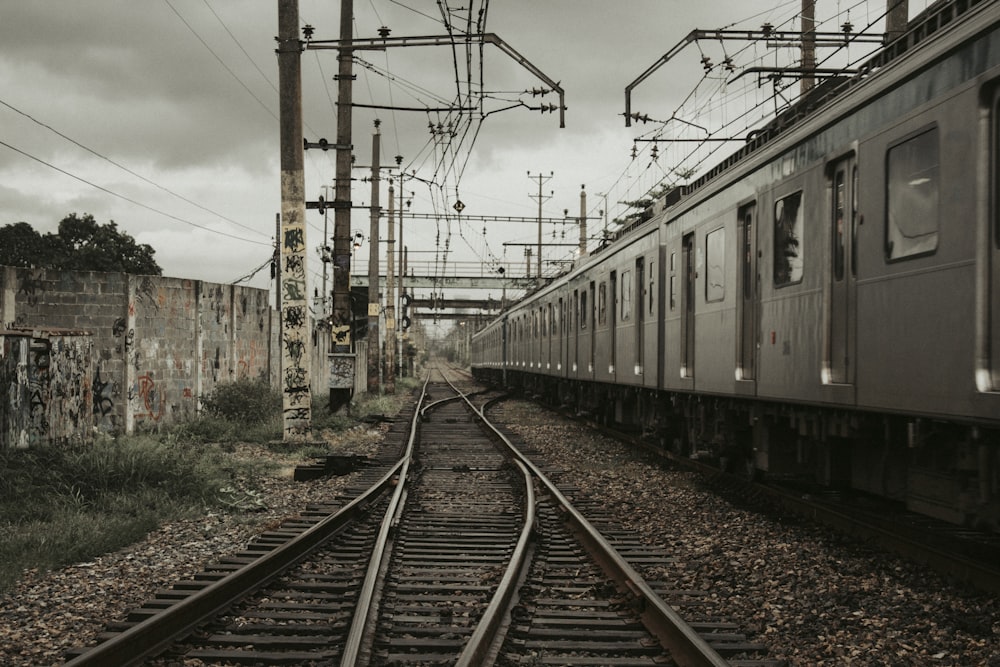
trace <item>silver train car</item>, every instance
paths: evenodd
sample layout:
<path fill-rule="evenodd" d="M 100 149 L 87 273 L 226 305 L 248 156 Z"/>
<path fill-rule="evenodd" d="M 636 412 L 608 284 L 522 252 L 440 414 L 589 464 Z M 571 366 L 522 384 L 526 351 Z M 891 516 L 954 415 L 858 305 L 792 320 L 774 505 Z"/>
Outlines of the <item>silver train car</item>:
<path fill-rule="evenodd" d="M 910 23 L 909 32 L 868 61 L 857 76 L 817 88 L 700 180 L 667 193 L 652 216 L 510 308 L 472 337 L 472 370 L 482 380 L 514 386 L 606 421 L 642 431 L 655 442 L 679 455 L 706 457 L 747 475 L 809 479 L 831 487 L 856 489 L 904 502 L 910 509 L 953 522 L 998 528 L 1000 521 L 1000 2 L 941 2 Z"/>

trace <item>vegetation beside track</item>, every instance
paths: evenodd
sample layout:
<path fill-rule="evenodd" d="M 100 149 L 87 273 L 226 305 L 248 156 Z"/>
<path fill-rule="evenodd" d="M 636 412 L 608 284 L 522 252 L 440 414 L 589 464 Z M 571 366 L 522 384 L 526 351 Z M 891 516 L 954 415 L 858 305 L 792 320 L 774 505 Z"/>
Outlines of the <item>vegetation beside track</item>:
<path fill-rule="evenodd" d="M 393 416 L 398 410 L 410 385 L 401 382 L 394 396 L 361 397 L 345 412 L 332 414 L 321 399 L 313 404 L 314 443 L 293 447 L 281 442 L 281 395 L 260 382 L 241 381 L 221 386 L 204 400 L 206 414 L 170 429 L 126 437 L 99 436 L 94 443 L 80 447 L 35 447 L 22 450 L 0 450 L 0 593 L 8 589 L 26 568 L 49 569 L 88 559 L 137 541 L 164 522 L 209 512 L 253 510 L 254 482 L 264 476 L 274 476 L 309 457 L 330 452 L 327 442 L 374 415 Z M 250 444 L 249 451 L 267 452 L 270 456 L 247 456 L 248 447 L 235 448 L 237 443 Z"/>

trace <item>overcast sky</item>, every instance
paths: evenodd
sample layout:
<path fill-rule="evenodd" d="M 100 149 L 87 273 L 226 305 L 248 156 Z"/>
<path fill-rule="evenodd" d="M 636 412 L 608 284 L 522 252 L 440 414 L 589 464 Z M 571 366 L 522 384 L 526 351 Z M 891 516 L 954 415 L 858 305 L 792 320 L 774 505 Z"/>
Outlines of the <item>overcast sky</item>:
<path fill-rule="evenodd" d="M 91 213 L 101 224 L 113 219 L 140 242 L 152 245 L 165 275 L 231 283 L 265 263 L 270 256 L 280 196 L 275 2 L 236 0 L 77 1 L 5 2 L 0 22 L 0 206 L 0 225 L 25 220 L 44 233 L 70 212 Z M 404 186 L 414 212 L 433 213 L 461 198 L 467 215 L 535 216 L 537 184 L 526 173 L 553 175 L 543 183 L 545 216 L 578 215 L 580 184 L 587 185 L 589 215 L 597 217 L 606 196 L 611 219 L 627 210 L 616 202 L 639 198 L 670 173 L 670 166 L 650 159 L 651 143 L 638 143 L 639 159 L 630 158 L 634 138 L 651 135 L 652 126 L 624 127 L 624 88 L 695 28 L 759 28 L 765 21 L 791 31 L 801 1 L 645 0 L 495 0 L 489 4 L 485 26 L 566 91 L 566 129 L 559 129 L 558 114 L 505 106 L 557 103 L 557 98 L 520 94 L 545 84 L 494 46 L 483 50 L 484 119 L 444 148 L 428 131 L 428 122 L 441 122 L 445 114 L 355 108 L 354 141 L 357 164 L 370 165 L 373 120 L 381 119 L 383 166 L 400 154 L 408 171 L 444 186 L 432 189 L 418 179 Z M 465 52 L 444 47 L 420 47 L 358 53 L 369 66 L 356 65 L 355 103 L 423 108 L 456 102 L 455 64 L 465 71 Z M 537 227 L 523 223 L 420 221 L 408 224 L 405 240 L 415 266 L 448 246 L 452 262 L 523 263 L 524 248 L 503 243 L 534 243 Z M 355 0 L 355 36 L 376 37 L 380 25 L 390 27 L 392 36 L 445 35 L 438 3 L 427 0 Z M 669 118 L 702 75 L 701 56 L 712 49 L 692 45 L 636 90 L 632 109 L 659 119 Z M 335 139 L 336 52 L 309 50 L 302 57 L 305 137 Z M 859 28 L 881 14 L 885 3 L 819 0 L 816 17 L 837 22 L 819 29 L 838 30 L 846 15 Z M 300 0 L 300 19 L 316 28 L 314 39 L 338 38 L 340 0 Z M 334 178 L 334 152 L 306 151 L 306 195 L 313 200 Z M 574 242 L 579 234 L 574 226 L 545 226 L 546 242 Z M 323 217 L 309 211 L 308 246 L 314 249 L 322 242 Z M 356 205 L 370 202 L 370 184 L 356 180 L 352 197 Z M 368 235 L 369 213 L 356 209 L 351 228 Z M 742 45 L 713 45 L 715 62 L 741 49 Z M 318 286 L 322 264 L 311 250 L 311 280 Z M 354 270 L 367 270 L 367 245 L 361 246 Z M 250 284 L 264 288 L 269 280 L 266 268 Z M 465 10 L 452 14 L 457 28 L 464 28 Z M 545 256 L 554 260 L 569 257 L 563 247 Z M 739 85 L 757 89 L 756 81 L 744 76 Z M 474 80 L 479 79 L 478 53 L 473 53 Z M 927 4 L 911 0 L 911 16 Z"/>

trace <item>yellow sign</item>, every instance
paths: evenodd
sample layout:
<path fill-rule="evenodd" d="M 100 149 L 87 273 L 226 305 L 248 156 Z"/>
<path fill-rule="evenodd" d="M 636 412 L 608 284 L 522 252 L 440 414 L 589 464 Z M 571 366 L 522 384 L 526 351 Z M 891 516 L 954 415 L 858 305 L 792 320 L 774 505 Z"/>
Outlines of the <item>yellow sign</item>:
<path fill-rule="evenodd" d="M 380 313 L 380 308 L 379 303 L 376 302 L 368 304 L 368 317 L 378 317 Z"/>

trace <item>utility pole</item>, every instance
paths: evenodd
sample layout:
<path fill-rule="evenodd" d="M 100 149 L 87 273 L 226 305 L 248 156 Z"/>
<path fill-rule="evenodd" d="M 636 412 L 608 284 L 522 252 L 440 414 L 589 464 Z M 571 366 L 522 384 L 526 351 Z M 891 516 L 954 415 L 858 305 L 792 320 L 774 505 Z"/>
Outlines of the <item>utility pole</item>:
<path fill-rule="evenodd" d="M 580 203 L 579 232 L 579 254 L 582 261 L 587 255 L 587 222 L 586 211 L 587 201 L 585 189 L 585 185 L 581 184 Z"/>
<path fill-rule="evenodd" d="M 401 303 L 406 294 L 404 286 L 405 264 L 405 248 L 403 244 L 403 202 L 404 198 L 403 173 L 401 168 L 400 175 L 399 236 L 398 234 L 399 254 L 398 283 Z M 405 377 L 405 351 L 407 332 L 402 326 L 404 316 L 409 316 L 400 308 L 400 321 L 401 325 L 398 330 L 399 344 L 399 352 L 398 361 L 400 370 L 399 377 Z M 397 164 L 402 165 L 402 156 L 397 156 Z M 394 347 L 396 343 L 394 339 L 393 343 Z"/>
<path fill-rule="evenodd" d="M 394 278 L 394 244 L 395 202 L 393 182 L 390 178 L 390 184 L 388 190 L 388 222 L 386 285 L 386 333 L 385 356 L 385 370 L 386 376 L 384 388 L 386 394 L 395 394 L 395 356 L 396 336 Z"/>
<path fill-rule="evenodd" d="M 322 286 L 322 315 L 325 320 L 329 315 L 330 297 L 328 291 L 328 264 L 332 261 L 331 250 L 328 244 L 328 213 L 329 209 L 324 206 L 324 226 L 322 243 L 320 247 L 321 261 L 323 265 Z M 321 186 L 324 192 L 323 198 L 324 202 L 329 201 L 329 191 L 332 186 L 326 185 Z"/>
<path fill-rule="evenodd" d="M 902 35 L 906 31 L 908 22 L 908 0 L 887 0 L 886 34 L 888 43 L 893 41 Z"/>
<path fill-rule="evenodd" d="M 342 354 L 346 358 L 352 350 L 351 337 L 352 313 L 350 297 L 351 231 L 351 211 L 352 95 L 353 74 L 352 69 L 353 52 L 351 45 L 353 34 L 353 0 L 341 0 L 340 25 L 340 44 L 338 54 L 338 74 L 337 131 L 335 172 L 333 286 L 333 308 L 331 324 L 331 338 L 334 354 Z M 330 388 L 330 408 L 335 410 L 348 403 L 351 398 L 353 382 L 347 387 Z M 350 376 L 354 375 L 352 366 Z"/>
<path fill-rule="evenodd" d="M 539 173 L 534 177 L 528 170 L 528 178 L 533 180 L 537 178 L 538 184 L 538 191 L 537 195 L 529 194 L 529 196 L 536 200 L 538 204 L 538 219 L 537 242 L 537 278 L 540 280 L 542 276 L 542 208 L 543 202 L 554 196 L 554 191 L 550 191 L 549 196 L 544 196 L 542 190 L 543 184 L 548 182 L 554 176 L 554 172 L 550 171 L 550 175 L 546 177 Z"/>
<path fill-rule="evenodd" d="M 281 242 L 281 268 L 279 290 L 281 297 L 281 342 L 282 358 L 281 369 L 283 420 L 283 442 L 306 440 L 311 434 L 311 385 L 310 374 L 312 339 L 309 329 L 309 312 L 307 304 L 305 218 L 304 169 L 301 99 L 301 74 L 300 63 L 302 44 L 298 37 L 299 25 L 298 0 L 278 0 L 278 48 L 280 119 Z"/>
<path fill-rule="evenodd" d="M 801 62 L 802 76 L 800 80 L 800 95 L 805 95 L 815 84 L 814 71 L 816 67 L 816 43 L 815 20 L 815 0 L 802 0 L 801 19 Z"/>
<path fill-rule="evenodd" d="M 379 199 L 380 169 L 380 120 L 376 119 L 372 145 L 372 181 L 369 260 L 368 275 L 369 280 L 368 293 L 368 325 L 367 340 L 368 344 L 367 361 L 367 392 L 373 395 L 379 393 L 380 381 L 379 317 L 380 308 L 379 297 L 379 218 L 380 212 Z"/>

